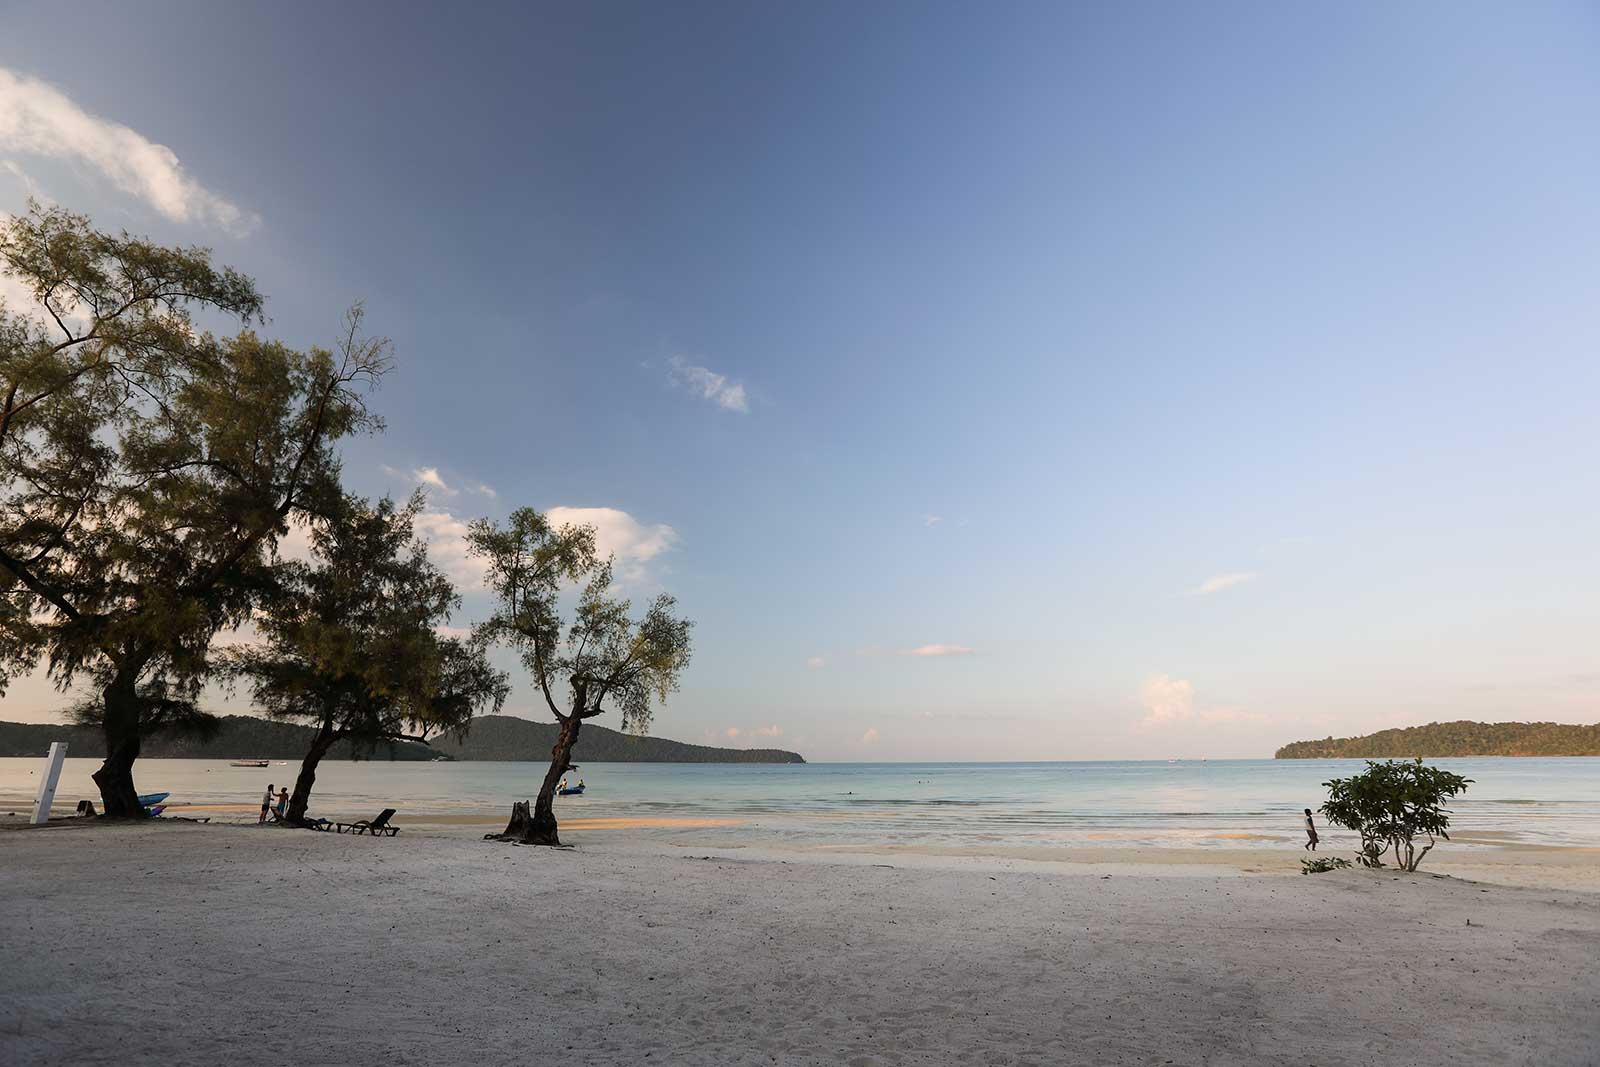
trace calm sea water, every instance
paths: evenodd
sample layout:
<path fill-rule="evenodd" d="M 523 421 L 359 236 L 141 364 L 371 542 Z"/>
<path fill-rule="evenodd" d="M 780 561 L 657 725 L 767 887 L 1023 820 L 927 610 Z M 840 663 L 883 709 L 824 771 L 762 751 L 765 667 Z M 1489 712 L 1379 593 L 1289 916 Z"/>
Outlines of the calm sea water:
<path fill-rule="evenodd" d="M 916 844 L 1014 846 L 1173 844 L 1225 847 L 1280 844 L 1301 839 L 1300 810 L 1323 800 L 1322 781 L 1361 770 L 1361 761 L 1217 760 L 966 764 L 810 764 L 804 765 L 584 764 L 587 796 L 558 799 L 558 817 L 733 820 L 714 835 L 791 844 Z M 1511 835 L 1529 843 L 1600 845 L 1600 758 L 1481 758 L 1438 761 L 1476 782 L 1454 806 L 1454 828 L 1463 837 Z M 339 761 L 321 766 L 312 809 L 335 817 L 369 815 L 388 805 L 401 809 L 400 820 L 501 813 L 536 789 L 545 767 L 530 763 L 404 763 Z M 291 763 L 260 769 L 233 768 L 221 761 L 151 759 L 139 762 L 135 778 L 144 792 L 170 791 L 173 800 L 200 805 L 256 805 L 268 782 L 291 786 L 298 766 Z M 43 759 L 0 759 L 0 813 L 30 811 Z M 56 800 L 57 812 L 70 812 L 80 797 L 98 799 L 90 777 L 97 759 L 68 758 Z M 253 812 L 222 811 L 213 817 L 254 820 Z"/>

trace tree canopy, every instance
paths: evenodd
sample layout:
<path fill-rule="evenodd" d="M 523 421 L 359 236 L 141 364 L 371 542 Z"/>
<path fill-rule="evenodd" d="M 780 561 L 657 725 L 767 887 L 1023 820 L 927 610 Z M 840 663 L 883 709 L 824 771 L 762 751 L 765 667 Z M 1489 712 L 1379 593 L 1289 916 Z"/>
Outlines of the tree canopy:
<path fill-rule="evenodd" d="M 108 814 L 139 815 L 131 769 L 144 734 L 204 720 L 194 702 L 212 668 L 211 642 L 217 631 L 244 623 L 270 584 L 270 549 L 295 514 L 319 514 L 339 501 L 335 441 L 378 425 L 362 398 L 390 364 L 388 341 L 363 336 L 361 308 L 352 310 L 337 350 L 297 351 L 249 331 L 222 338 L 197 328 L 190 313 L 199 308 L 259 320 L 263 301 L 248 277 L 212 264 L 206 249 L 177 249 L 95 230 L 84 216 L 37 207 L 0 225 L 0 267 L 26 285 L 42 310 L 0 309 L 0 607 L 0 674 L 11 677 L 43 662 L 58 687 L 86 680 L 101 697 L 78 710 L 104 727 L 109 755 L 96 776 Z"/>
<path fill-rule="evenodd" d="M 336 742 L 349 740 L 361 751 L 390 740 L 425 740 L 444 731 L 464 732 L 476 712 L 501 708 L 509 688 L 506 676 L 489 665 L 482 641 L 440 634 L 460 600 L 450 580 L 429 560 L 425 545 L 414 533 L 414 521 L 424 502 L 419 493 L 402 506 L 385 497 L 375 505 L 347 496 L 333 512 L 312 521 L 312 561 L 284 561 L 277 567 L 272 591 L 254 622 L 265 644 L 236 648 L 229 654 L 231 676 L 249 681 L 257 705 L 276 718 L 311 722 L 318 727 L 288 811 L 291 822 L 303 816 L 319 760 Z"/>

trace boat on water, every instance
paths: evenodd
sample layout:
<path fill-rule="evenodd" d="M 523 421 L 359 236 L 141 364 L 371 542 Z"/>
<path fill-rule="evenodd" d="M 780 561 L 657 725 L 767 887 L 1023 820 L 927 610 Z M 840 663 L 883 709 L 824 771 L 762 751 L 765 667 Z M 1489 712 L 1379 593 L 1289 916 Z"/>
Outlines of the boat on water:
<path fill-rule="evenodd" d="M 236 760 L 230 761 L 229 765 L 235 767 L 241 767 L 262 768 L 270 766 L 270 761 L 262 759 L 263 760 Z"/>

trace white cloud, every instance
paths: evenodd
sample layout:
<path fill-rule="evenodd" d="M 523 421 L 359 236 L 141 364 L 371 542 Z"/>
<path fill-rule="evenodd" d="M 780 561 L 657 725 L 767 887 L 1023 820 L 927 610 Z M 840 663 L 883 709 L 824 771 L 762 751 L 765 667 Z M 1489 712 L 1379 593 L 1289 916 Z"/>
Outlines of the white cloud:
<path fill-rule="evenodd" d="M 754 732 L 756 735 L 764 737 L 775 738 L 782 736 L 783 732 L 782 728 L 776 724 L 770 724 L 766 726 L 756 728 Z"/>
<path fill-rule="evenodd" d="M 924 526 L 930 528 L 942 522 L 944 517 L 937 515 L 929 514 L 924 516 Z"/>
<path fill-rule="evenodd" d="M 705 367 L 690 365 L 681 357 L 672 357 L 669 363 L 672 379 L 690 390 L 715 403 L 723 409 L 740 413 L 748 413 L 748 402 L 744 385 L 730 382 L 728 378 Z"/>
<path fill-rule="evenodd" d="M 423 467 L 412 470 L 412 476 L 420 485 L 436 490 L 444 496 L 456 496 L 458 491 L 447 484 L 435 467 Z"/>
<path fill-rule="evenodd" d="M 879 738 L 879 731 L 874 727 L 870 727 L 861 735 L 860 743 L 864 745 L 871 745 L 876 743 Z"/>
<path fill-rule="evenodd" d="M 1215 575 L 1207 579 L 1189 591 L 1191 595 L 1209 595 L 1255 579 L 1258 575 L 1254 572 L 1238 572 Z"/>
<path fill-rule="evenodd" d="M 827 662 L 826 658 L 822 656 L 812 656 L 806 660 L 805 664 L 808 669 L 816 670 L 825 666 Z"/>
<path fill-rule="evenodd" d="M 143 200 L 166 217 L 175 221 L 214 224 L 234 236 L 246 236 L 259 225 L 259 218 L 209 190 L 185 172 L 176 154 L 120 123 L 88 114 L 59 90 L 43 82 L 0 68 L 0 149 L 63 160 L 96 169 L 120 189 Z"/>
<path fill-rule="evenodd" d="M 597 550 L 601 556 L 615 556 L 621 575 L 638 578 L 643 572 L 643 565 L 674 546 L 678 540 L 677 532 L 667 524 L 643 525 L 626 512 L 609 507 L 587 508 L 561 506 L 551 508 L 545 513 L 550 522 L 558 528 L 564 525 L 589 525 L 595 528 Z"/>
<path fill-rule="evenodd" d="M 929 644 L 905 651 L 903 655 L 918 657 L 935 657 L 964 656 L 974 654 L 975 650 L 971 647 L 954 644 Z"/>
<path fill-rule="evenodd" d="M 482 585 L 486 574 L 485 561 L 470 554 L 467 541 L 468 527 L 466 522 L 447 512 L 420 512 L 416 520 L 416 528 L 429 547 L 429 558 L 459 584 L 467 588 L 476 588 Z"/>
<path fill-rule="evenodd" d="M 1148 712 L 1142 724 L 1149 726 L 1186 720 L 1193 716 L 1194 688 L 1191 682 L 1159 674 L 1146 681 L 1140 692 L 1140 700 Z"/>
<path fill-rule="evenodd" d="M 1255 722 L 1266 722 L 1266 716 L 1234 707 L 1197 708 L 1194 685 L 1187 680 L 1174 679 L 1165 674 L 1158 674 L 1147 680 L 1140 691 L 1140 700 L 1147 713 L 1139 725 L 1146 729 L 1187 723 L 1212 724 Z"/>
<path fill-rule="evenodd" d="M 741 732 L 738 727 L 728 727 L 725 732 L 726 737 L 731 740 L 736 739 L 740 736 Z"/>
<path fill-rule="evenodd" d="M 474 492 L 492 499 L 498 499 L 498 494 L 496 490 L 484 483 L 479 483 L 474 486 L 469 487 L 470 491 Z"/>

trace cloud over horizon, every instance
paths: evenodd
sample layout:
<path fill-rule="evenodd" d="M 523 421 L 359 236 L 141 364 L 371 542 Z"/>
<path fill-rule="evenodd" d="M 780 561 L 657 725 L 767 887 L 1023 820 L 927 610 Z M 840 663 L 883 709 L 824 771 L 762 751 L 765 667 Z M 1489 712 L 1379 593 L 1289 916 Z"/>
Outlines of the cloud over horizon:
<path fill-rule="evenodd" d="M 178 157 L 169 147 L 154 143 L 128 126 L 87 113 L 56 87 L 0 67 L 0 150 L 34 155 L 84 165 L 100 173 L 121 191 L 139 198 L 167 218 L 180 223 L 195 222 L 214 225 L 236 238 L 250 235 L 260 224 L 259 217 L 206 188 L 185 171 Z M 17 174 L 21 168 L 7 167 Z"/>

